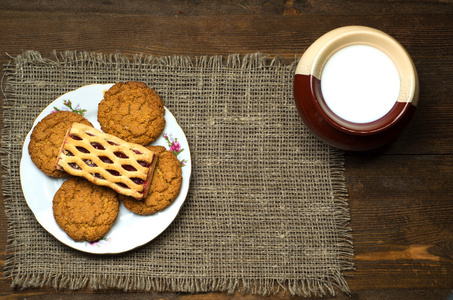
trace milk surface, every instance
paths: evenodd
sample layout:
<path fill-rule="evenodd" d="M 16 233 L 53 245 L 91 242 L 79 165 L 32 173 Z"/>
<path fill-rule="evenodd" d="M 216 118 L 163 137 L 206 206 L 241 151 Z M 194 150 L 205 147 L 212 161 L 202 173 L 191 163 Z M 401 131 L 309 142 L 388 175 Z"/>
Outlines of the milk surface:
<path fill-rule="evenodd" d="M 325 101 L 328 106 L 336 115 L 345 120 L 356 123 L 366 123 L 376 121 L 388 113 L 395 104 L 398 98 L 400 90 L 400 80 L 398 71 L 395 65 L 392 61 L 385 53 L 378 49 L 367 45 L 352 45 L 344 48 L 336 52 L 327 62 L 322 72 L 321 79 L 321 91 Z"/>

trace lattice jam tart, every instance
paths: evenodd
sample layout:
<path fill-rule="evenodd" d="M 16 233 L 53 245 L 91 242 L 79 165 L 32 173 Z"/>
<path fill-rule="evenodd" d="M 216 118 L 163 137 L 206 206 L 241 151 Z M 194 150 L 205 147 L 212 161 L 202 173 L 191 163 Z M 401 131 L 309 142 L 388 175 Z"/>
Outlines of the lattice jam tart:
<path fill-rule="evenodd" d="M 67 133 L 62 145 L 59 155 L 57 159 L 56 168 L 65 171 L 71 175 L 82 177 L 97 185 L 107 186 L 124 195 L 131 196 L 137 199 L 142 199 L 147 196 L 158 157 L 154 152 L 140 145 L 129 143 L 113 135 L 107 134 L 92 127 L 78 123 L 74 123 Z"/>

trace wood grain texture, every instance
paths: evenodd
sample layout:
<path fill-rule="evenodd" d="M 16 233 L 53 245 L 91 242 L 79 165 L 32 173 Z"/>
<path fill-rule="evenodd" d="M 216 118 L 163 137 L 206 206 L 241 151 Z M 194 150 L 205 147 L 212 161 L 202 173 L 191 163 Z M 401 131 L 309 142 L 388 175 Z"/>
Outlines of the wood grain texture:
<path fill-rule="evenodd" d="M 352 278 L 351 285 L 357 288 L 363 288 L 372 284 L 377 288 L 394 288 L 402 285 L 414 288 L 438 286 L 448 288 L 453 286 L 453 220 L 451 216 L 453 212 L 453 187 L 450 182 L 453 177 L 453 157 L 449 155 L 440 156 L 410 155 L 365 155 L 365 156 L 347 156 L 346 172 L 351 216 L 351 225 L 354 231 L 355 258 L 357 263 L 355 274 L 360 274 L 361 280 L 356 283 Z"/>
<path fill-rule="evenodd" d="M 402 12 L 406 14 L 422 14 L 427 12 L 439 14 L 452 13 L 453 9 L 448 1 L 431 0 L 411 1 L 402 1 L 388 0 L 384 1 L 374 0 L 366 0 L 358 2 L 353 0 L 338 1 L 320 0 L 299 1 L 289 0 L 240 0 L 224 1 L 220 0 L 206 1 L 187 1 L 183 0 L 169 1 L 157 1 L 135 0 L 128 1 L 120 0 L 113 0 L 97 1 L 83 0 L 75 2 L 38 0 L 32 2 L 24 0 L 3 0 L 0 6 L 2 10 L 63 12 L 76 13 L 82 12 L 95 13 L 143 14 L 150 15 L 166 16 L 185 15 L 189 16 L 236 15 L 293 15 L 297 14 L 312 15 L 365 15 L 374 14 L 378 15 Z"/>
<path fill-rule="evenodd" d="M 349 273 L 348 282 L 353 292 L 352 296 L 340 295 L 336 299 L 446 299 L 452 293 L 453 283 L 453 100 L 453 1 L 387 1 L 369 0 L 358 3 L 354 1 L 219 1 L 171 1 L 159 2 L 114 0 L 93 2 L 85 0 L 74 3 L 63 1 L 21 1 L 5 0 L 0 3 L 0 64 L 4 64 L 24 50 L 35 50 L 50 58 L 52 50 L 60 51 L 71 50 L 110 53 L 120 52 L 131 56 L 138 53 L 149 55 L 225 55 L 236 53 L 262 52 L 289 62 L 300 56 L 313 41 L 327 31 L 345 25 L 365 25 L 380 29 L 392 35 L 405 47 L 414 60 L 420 79 L 420 103 L 413 120 L 397 141 L 367 154 L 346 153 L 346 172 L 355 252 L 356 270 Z M 9 289 L 10 280 L 2 278 L 0 282 L 0 295 L 8 299 L 104 299 L 115 297 L 122 299 L 262 299 L 253 295 L 227 294 L 119 293 L 115 291 L 56 291 L 46 287 L 21 291 Z M 0 208 L 0 264 L 4 265 L 7 229 L 5 211 Z M 276 295 L 265 299 L 297 299 L 288 295 Z"/>
<path fill-rule="evenodd" d="M 453 126 L 453 112 L 450 105 L 449 91 L 453 90 L 453 66 L 451 62 L 453 58 L 453 33 L 450 15 L 386 15 L 352 16 L 345 19 L 340 16 L 331 16 L 325 19 L 315 15 L 303 16 L 253 16 L 246 18 L 239 16 L 214 17 L 210 16 L 169 18 L 164 16 L 149 17 L 140 15 L 133 17 L 116 14 L 71 14 L 64 12 L 24 12 L 4 11 L 0 20 L 0 25 L 3 30 L 0 40 L 1 45 L 13 44 L 2 52 L 14 56 L 19 54 L 24 50 L 34 49 L 49 57 L 52 50 L 60 51 L 71 50 L 110 53 L 120 52 L 127 55 L 133 55 L 138 53 L 158 55 L 187 55 L 192 57 L 202 55 L 225 55 L 237 53 L 242 54 L 253 52 L 260 52 L 279 57 L 289 62 L 302 55 L 304 51 L 314 40 L 325 32 L 339 26 L 357 24 L 379 28 L 395 37 L 407 50 L 412 56 L 418 70 L 420 82 L 420 100 L 415 119 L 396 142 L 385 149 L 386 153 L 401 154 L 453 154 L 453 136 L 444 134 Z"/>

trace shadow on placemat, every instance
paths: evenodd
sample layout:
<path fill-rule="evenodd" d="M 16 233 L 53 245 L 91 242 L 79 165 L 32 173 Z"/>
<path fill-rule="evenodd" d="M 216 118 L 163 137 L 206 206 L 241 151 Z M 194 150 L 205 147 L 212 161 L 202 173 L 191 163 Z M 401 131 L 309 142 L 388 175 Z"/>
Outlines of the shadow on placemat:
<path fill-rule="evenodd" d="M 342 154 L 319 141 L 303 126 L 295 108 L 292 90 L 295 62 L 288 65 L 260 54 L 238 55 L 189 58 L 176 56 L 166 57 L 108 55 L 76 52 L 54 53 L 53 58 L 44 58 L 38 52 L 28 51 L 12 59 L 9 65 L 5 66 L 2 146 L 3 188 L 8 226 L 8 240 L 5 273 L 15 287 L 48 287 L 77 289 L 88 286 L 93 289 L 116 288 L 126 290 L 192 292 L 225 291 L 270 294 L 285 290 L 295 295 L 311 296 L 334 295 L 337 291 L 350 292 L 343 272 L 353 269 L 353 243 L 348 225 L 349 215 L 343 170 L 344 158 Z M 191 148 L 192 158 L 192 178 L 188 196 L 181 212 L 173 224 L 155 240 L 140 248 L 123 254 L 99 256 L 76 251 L 58 242 L 37 223 L 25 201 L 20 187 L 19 168 L 22 144 L 34 120 L 45 107 L 61 94 L 91 83 L 106 83 L 131 80 L 142 81 L 156 89 L 185 132 Z"/>

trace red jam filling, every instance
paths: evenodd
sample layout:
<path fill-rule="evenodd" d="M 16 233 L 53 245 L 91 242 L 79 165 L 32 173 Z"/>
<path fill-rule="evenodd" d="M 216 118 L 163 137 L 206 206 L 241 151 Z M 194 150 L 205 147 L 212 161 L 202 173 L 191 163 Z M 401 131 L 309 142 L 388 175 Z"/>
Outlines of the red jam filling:
<path fill-rule="evenodd" d="M 139 164 L 144 167 L 147 168 L 151 165 L 150 164 L 144 161 L 138 161 Z"/>
<path fill-rule="evenodd" d="M 68 165 L 72 168 L 77 170 L 81 170 L 81 167 L 79 166 L 75 163 L 69 163 Z"/>
<path fill-rule="evenodd" d="M 120 176 L 120 173 L 118 171 L 114 170 L 107 169 L 106 171 L 107 171 L 111 174 L 115 176 Z"/>
<path fill-rule="evenodd" d="M 122 165 L 123 169 L 128 170 L 126 171 L 134 172 L 138 170 L 134 167 L 130 165 Z"/>
<path fill-rule="evenodd" d="M 142 179 L 138 178 L 131 178 L 131 179 L 134 183 L 138 185 L 143 184 L 146 182 Z"/>
<path fill-rule="evenodd" d="M 117 185 L 123 188 L 129 189 L 129 187 L 125 184 L 120 182 L 115 184 L 117 184 Z"/>
<path fill-rule="evenodd" d="M 74 134 L 71 134 L 69 135 L 72 139 L 77 140 L 82 140 L 82 138 Z"/>
<path fill-rule="evenodd" d="M 85 159 L 83 160 L 87 166 L 93 167 L 97 167 L 97 165 L 93 162 L 91 160 Z"/>
<path fill-rule="evenodd" d="M 76 146 L 77 150 L 78 150 L 83 153 L 88 153 L 90 152 L 86 149 L 80 146 Z"/>
<path fill-rule="evenodd" d="M 101 150 L 105 150 L 105 148 L 99 143 L 95 142 L 91 142 L 91 145 L 96 149 Z"/>
<path fill-rule="evenodd" d="M 99 159 L 105 163 L 112 164 L 113 162 L 109 157 L 105 156 L 99 156 Z"/>
<path fill-rule="evenodd" d="M 95 177 L 99 179 L 104 179 L 102 180 L 106 179 L 101 175 L 99 173 L 95 173 L 94 176 Z"/>
<path fill-rule="evenodd" d="M 116 154 L 114 155 L 120 158 L 127 158 L 129 157 L 122 152 L 118 151 L 117 151 L 113 153 Z"/>

